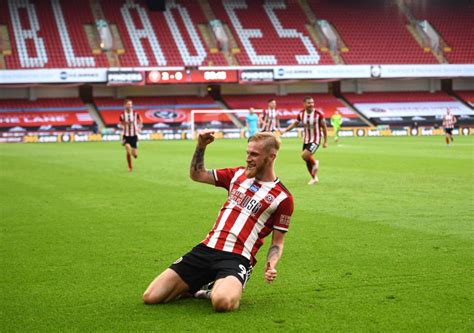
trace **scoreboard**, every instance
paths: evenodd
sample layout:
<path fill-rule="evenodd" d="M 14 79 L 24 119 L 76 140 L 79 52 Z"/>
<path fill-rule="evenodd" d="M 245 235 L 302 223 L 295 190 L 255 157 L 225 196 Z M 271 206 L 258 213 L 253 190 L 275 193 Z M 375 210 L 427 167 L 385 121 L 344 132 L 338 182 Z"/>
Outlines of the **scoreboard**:
<path fill-rule="evenodd" d="M 146 83 L 149 84 L 162 84 L 193 83 L 221 83 L 232 82 L 234 83 L 239 81 L 238 75 L 238 71 L 234 70 L 188 70 L 168 71 L 155 70 L 147 72 Z"/>

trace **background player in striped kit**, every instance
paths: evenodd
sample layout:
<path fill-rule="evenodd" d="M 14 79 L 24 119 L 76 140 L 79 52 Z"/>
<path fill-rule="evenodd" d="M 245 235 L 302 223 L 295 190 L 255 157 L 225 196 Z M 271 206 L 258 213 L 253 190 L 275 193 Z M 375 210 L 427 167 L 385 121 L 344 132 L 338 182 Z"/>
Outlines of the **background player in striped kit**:
<path fill-rule="evenodd" d="M 301 156 L 306 163 L 308 171 L 311 176 L 311 180 L 307 183 L 310 185 L 316 184 L 318 181 L 317 173 L 319 168 L 319 161 L 314 159 L 313 155 L 320 146 L 321 138 L 323 135 L 323 148 L 327 148 L 327 128 L 323 112 L 320 110 L 314 108 L 314 99 L 311 97 L 304 97 L 304 108 L 298 115 L 295 121 L 285 129 L 280 132 L 283 134 L 298 126 L 298 124 L 303 123 L 304 128 L 303 141 L 303 151 Z"/>
<path fill-rule="evenodd" d="M 123 131 L 122 140 L 122 144 L 125 148 L 126 152 L 126 156 L 128 167 L 129 172 L 133 171 L 132 170 L 132 161 L 131 156 L 133 155 L 134 159 L 138 157 L 138 137 L 139 131 L 142 126 L 142 119 L 140 115 L 133 110 L 133 101 L 127 98 L 124 102 L 124 110 L 120 116 L 120 120 L 119 127 L 121 127 Z"/>
<path fill-rule="evenodd" d="M 268 105 L 267 109 L 263 110 L 263 111 L 261 119 L 262 127 L 262 132 L 273 132 L 280 129 L 279 111 L 276 108 L 276 100 L 272 98 L 268 100 Z"/>
<path fill-rule="evenodd" d="M 445 137 L 446 143 L 448 147 L 452 144 L 454 140 L 452 132 L 457 121 L 456 117 L 451 113 L 451 109 L 447 108 L 446 114 L 443 118 L 443 125 L 445 132 Z"/>
<path fill-rule="evenodd" d="M 204 167 L 204 155 L 206 146 L 215 140 L 212 131 L 200 132 L 190 169 L 190 176 L 195 181 L 222 187 L 228 191 L 227 199 L 220 211 L 213 228 L 202 242 L 160 274 L 149 286 L 143 295 L 145 304 L 168 303 L 187 293 L 195 294 L 204 285 L 215 281 L 212 291 L 208 295 L 215 311 L 230 311 L 238 308 L 243 290 L 256 261 L 255 257 L 265 237 L 272 233 L 272 242 L 268 252 L 264 273 L 265 280 L 270 283 L 277 277 L 276 266 L 282 255 L 284 240 L 293 210 L 293 198 L 275 175 L 274 164 L 280 144 L 279 139 L 272 133 L 256 133 L 250 140 L 247 147 L 246 167 L 228 169 L 208 170 Z"/>

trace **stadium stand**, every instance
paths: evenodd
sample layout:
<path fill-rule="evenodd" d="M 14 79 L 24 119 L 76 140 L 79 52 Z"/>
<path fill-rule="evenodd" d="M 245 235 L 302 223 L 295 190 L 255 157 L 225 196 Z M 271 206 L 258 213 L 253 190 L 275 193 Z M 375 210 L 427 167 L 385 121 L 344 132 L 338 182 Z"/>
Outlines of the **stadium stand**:
<path fill-rule="evenodd" d="M 385 103 L 408 102 L 431 102 L 454 101 L 453 97 L 450 96 L 444 92 L 439 91 L 432 93 L 421 91 L 415 92 L 412 91 L 408 92 L 372 92 L 360 94 L 352 93 L 345 93 L 344 96 L 353 103 Z"/>
<path fill-rule="evenodd" d="M 245 66 L 260 65 L 300 65 L 335 64 L 328 51 L 322 52 L 307 27 L 310 23 L 306 11 L 311 11 L 311 16 L 329 21 L 336 29 L 348 50 L 340 54 L 346 64 L 433 64 L 439 62 L 431 52 L 426 52 L 409 31 L 407 18 L 394 1 L 363 0 L 355 2 L 347 0 L 336 1 L 316 0 L 299 2 L 292 0 L 267 2 L 261 1 L 245 1 L 201 0 L 210 9 L 211 14 L 205 12 L 199 1 L 176 0 L 167 2 L 167 12 L 149 11 L 143 0 L 96 0 L 96 4 L 109 24 L 117 27 L 118 34 L 122 47 L 116 56 L 120 67 L 172 66 L 225 66 L 230 64 L 223 53 L 209 47 L 198 25 L 208 25 L 210 15 L 219 19 L 227 26 L 238 46 L 232 52 L 239 65 Z M 101 49 L 91 45 L 91 37 L 86 28 L 95 27 L 97 17 L 89 0 L 16 1 L 0 0 L 0 25 L 7 25 L 12 49 L 4 55 L 6 68 L 56 68 L 111 67 L 112 62 Z M 423 2 L 406 0 L 416 17 L 429 20 L 441 34 L 451 48 L 446 54 L 447 59 L 454 63 L 471 62 L 474 57 L 474 46 L 469 41 L 474 29 L 470 23 L 474 10 L 467 0 L 459 0 L 455 5 L 439 0 L 430 1 L 430 6 L 423 6 Z"/>
<path fill-rule="evenodd" d="M 19 2 L 2 0 L 0 4 L 1 9 L 10 9 L 0 11 L 0 20 L 1 24 L 7 23 L 10 38 L 12 42 L 13 51 L 11 56 L 5 56 L 6 68 L 54 68 L 103 67 L 109 66 L 104 55 L 92 55 L 84 30 L 84 24 L 93 22 L 91 12 L 85 9 L 84 1 L 78 1 L 62 3 L 58 0 L 50 1 L 39 1 L 35 2 L 27 1 L 23 3 Z M 23 35 L 23 38 L 16 38 Z"/>
<path fill-rule="evenodd" d="M 416 18 L 420 20 L 427 20 L 436 30 L 444 40 L 449 48 L 445 54 L 450 63 L 472 63 L 474 56 L 474 44 L 472 41 L 474 34 L 474 26 L 472 22 L 474 17 L 474 6 L 471 0 L 446 1 L 442 0 L 419 1 L 415 0 L 405 0 L 411 9 Z"/>
<path fill-rule="evenodd" d="M 306 17 L 296 1 L 287 1 L 280 5 L 269 2 L 264 4 L 263 1 L 235 1 L 209 0 L 212 7 L 217 17 L 229 24 L 234 35 L 240 42 L 240 52 L 236 56 L 241 66 L 261 65 L 302 65 L 335 64 L 327 53 L 320 52 L 311 40 L 305 27 Z"/>
<path fill-rule="evenodd" d="M 377 125 L 386 124 L 394 126 L 433 125 L 437 126 L 441 124 L 441 120 L 448 107 L 452 109 L 453 113 L 458 117 L 459 124 L 470 123 L 474 120 L 474 112 L 456 99 L 446 93 L 441 91 L 433 93 L 418 91 L 420 92 L 374 92 L 361 94 L 349 93 L 344 94 L 345 98 L 362 114 L 368 118 Z"/>
<path fill-rule="evenodd" d="M 177 8 L 172 8 L 172 12 L 174 12 L 176 26 L 180 31 L 182 37 L 186 39 L 185 44 L 179 45 L 179 52 L 188 49 L 191 54 L 195 54 L 196 51 L 193 52 L 194 45 L 201 43 L 205 49 L 206 45 L 201 34 L 199 34 L 198 25 L 208 22 L 197 1 L 182 1 L 175 3 L 180 5 L 179 11 L 184 10 L 181 8 L 186 8 L 189 16 L 188 24 L 185 26 L 183 19 L 187 19 L 187 15 L 177 15 Z M 228 64 L 221 53 L 213 53 L 206 49 L 207 57 L 202 62 L 186 63 L 187 66 L 207 65 L 211 66 L 226 66 Z M 195 32 L 189 33 L 191 24 L 195 28 Z M 187 45 L 192 47 L 191 48 L 186 48 Z M 173 28 L 170 24 L 170 29 L 173 30 Z"/>
<path fill-rule="evenodd" d="M 181 96 L 164 96 L 162 97 L 132 97 L 135 112 L 136 110 L 142 117 L 145 129 L 182 129 L 187 130 L 189 126 L 190 116 L 191 110 L 201 109 L 210 110 L 218 110 L 222 107 L 209 97 Z M 123 110 L 123 99 L 103 98 L 96 98 L 95 103 L 104 121 L 107 126 L 114 127 L 118 124 L 120 115 Z M 229 121 L 228 117 L 224 114 L 220 115 L 201 115 L 196 118 L 196 122 Z"/>
<path fill-rule="evenodd" d="M 228 65 L 221 54 L 210 54 L 197 28 L 197 24 L 205 21 L 204 15 L 197 2 L 183 1 L 168 2 L 168 12 L 150 12 L 143 3 L 137 2 L 132 4 L 118 5 L 116 0 L 102 0 L 101 4 L 107 19 L 117 25 L 125 47 L 125 53 L 121 58 L 121 65 L 126 66 L 176 66 L 223 65 Z"/>
<path fill-rule="evenodd" d="M 348 52 L 341 54 L 346 64 L 404 64 L 422 63 L 426 64 L 439 63 L 431 53 L 425 53 L 406 27 L 407 21 L 394 2 L 390 1 L 368 0 L 356 1 L 344 0 L 335 2 L 335 1 L 316 0 L 309 2 L 313 11 L 319 19 L 325 19 L 334 25 L 348 48 Z"/>
<path fill-rule="evenodd" d="M 53 11 L 57 22 L 61 22 L 58 29 L 60 35 L 61 45 L 58 45 L 60 49 L 65 50 L 65 55 L 67 62 L 67 67 L 109 67 L 107 59 L 103 53 L 95 56 L 91 55 L 91 48 L 88 42 L 84 27 L 87 24 L 91 24 L 95 21 L 90 10 L 84 10 L 86 4 L 79 1 L 63 1 L 56 0 L 52 2 L 53 6 Z M 68 47 L 70 43 L 72 47 Z M 64 20 L 64 26 L 62 22 Z"/>
<path fill-rule="evenodd" d="M 365 124 L 358 115 L 347 107 L 337 98 L 330 94 L 292 94 L 284 96 L 277 96 L 269 94 L 257 94 L 253 95 L 229 95 L 223 96 L 225 103 L 232 109 L 246 109 L 253 107 L 256 109 L 263 109 L 267 107 L 267 101 L 271 98 L 275 98 L 280 115 L 282 126 L 286 126 L 291 121 L 296 118 L 297 114 L 303 109 L 303 98 L 308 95 L 314 98 L 316 107 L 322 109 L 327 119 L 331 117 L 336 110 L 340 111 L 344 119 L 344 126 L 360 126 Z"/>
<path fill-rule="evenodd" d="M 153 66 L 171 66 L 228 65 L 222 53 L 212 53 L 206 47 L 197 25 L 208 22 L 198 3 L 183 0 L 169 1 L 167 6 L 170 10 L 163 12 L 150 12 L 142 2 L 127 1 L 101 0 L 100 4 L 106 19 L 117 26 L 125 50 L 119 57 L 120 65 L 124 67 Z M 83 0 L 68 2 L 59 0 L 21 3 L 0 0 L 1 8 L 9 8 L 0 12 L 0 23 L 7 25 L 10 38 L 12 42 L 12 55 L 6 57 L 6 67 L 11 69 L 19 68 L 109 67 L 105 54 L 94 54 L 88 42 L 84 26 L 94 23 L 89 1 Z M 296 2 L 291 1 L 281 6 L 251 1 L 245 10 L 239 9 L 229 10 L 236 7 L 235 3 L 219 0 L 209 2 L 217 15 L 227 22 L 241 46 L 237 55 L 240 65 L 278 65 L 333 64 L 332 60 L 328 54 L 320 53 L 308 35 L 305 26 L 304 15 Z M 256 29 L 261 30 L 262 38 L 246 38 L 259 33 Z M 280 47 L 283 41 L 286 47 Z"/>
<path fill-rule="evenodd" d="M 60 131 L 64 130 L 71 131 L 90 131 L 93 125 L 93 121 L 86 107 L 79 98 L 57 98 L 53 99 L 40 99 L 33 101 L 18 99 L 10 99 L 6 100 L 0 99 L 0 131 L 4 132 L 45 131 Z"/>
<path fill-rule="evenodd" d="M 471 107 L 474 107 L 474 91 L 456 91 L 456 94 L 460 97 L 467 103 L 471 105 Z"/>

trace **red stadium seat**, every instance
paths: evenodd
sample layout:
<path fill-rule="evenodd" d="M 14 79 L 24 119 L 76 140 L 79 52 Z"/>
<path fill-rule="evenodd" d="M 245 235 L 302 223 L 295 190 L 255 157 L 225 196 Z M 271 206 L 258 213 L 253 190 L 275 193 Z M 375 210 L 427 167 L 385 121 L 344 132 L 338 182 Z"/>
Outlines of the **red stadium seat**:
<path fill-rule="evenodd" d="M 367 92 L 362 94 L 350 93 L 344 93 L 344 96 L 352 103 L 395 103 L 402 102 L 400 103 L 417 102 L 433 102 L 454 101 L 453 97 L 449 96 L 447 93 L 440 91 L 433 93 L 419 91 L 417 92 L 409 91 L 411 92 Z"/>
<path fill-rule="evenodd" d="M 438 62 L 432 54 L 424 52 L 406 28 L 407 21 L 399 11 L 394 2 L 388 4 L 384 1 L 332 1 L 317 0 L 309 2 L 313 11 L 319 19 L 325 19 L 335 26 L 341 37 L 349 49 L 348 53 L 342 53 L 343 58 L 347 64 L 409 64 L 418 63 L 429 64 Z"/>
<path fill-rule="evenodd" d="M 209 0 L 212 7 L 217 17 L 230 26 L 234 36 L 239 41 L 241 53 L 236 55 L 241 66 L 262 65 L 300 65 L 335 64 L 329 54 L 320 52 L 310 39 L 305 27 L 307 19 L 297 1 L 285 1 L 286 9 L 275 8 L 271 11 L 269 6 L 265 7 L 263 1 L 246 1 L 246 8 L 238 8 L 239 2 L 228 1 L 224 4 L 222 0 Z M 301 37 L 281 37 L 274 27 L 279 21 L 288 35 L 295 36 L 299 33 Z M 309 56 L 308 48 L 304 44 L 303 39 L 319 54 L 320 59 Z M 243 40 L 239 38 L 239 32 L 253 37 Z M 253 49 L 256 54 L 249 54 L 248 49 Z M 274 12 L 274 16 L 267 15 Z M 235 25 L 237 21 L 241 26 Z M 288 31 L 293 28 L 293 32 Z"/>
<path fill-rule="evenodd" d="M 105 54 L 93 54 L 84 26 L 96 24 L 89 0 L 14 1 L 0 0 L 0 24 L 8 26 L 12 55 L 4 55 L 6 69 L 35 68 L 54 68 L 109 67 L 110 63 Z M 99 5 L 108 24 L 117 25 L 124 53 L 117 56 L 121 67 L 192 66 L 227 66 L 228 62 L 222 53 L 211 53 L 205 43 L 198 26 L 209 22 L 198 1 L 177 0 L 168 2 L 168 10 L 164 12 L 149 11 L 144 2 L 119 0 L 100 0 Z M 298 1 L 290 0 L 267 2 L 261 0 L 234 1 L 208 0 L 214 15 L 229 27 L 241 52 L 235 54 L 238 64 L 243 66 L 262 65 L 314 65 L 335 64 L 328 52 L 321 52 L 314 43 L 306 29 L 308 19 Z M 319 19 L 325 19 L 335 26 L 349 51 L 340 54 L 347 64 L 435 64 L 439 61 L 429 52 L 424 51 L 407 29 L 407 21 L 394 2 L 369 0 L 353 1 L 310 0 L 309 5 L 314 15 Z M 468 0 L 461 0 L 451 5 L 445 1 L 433 0 L 428 7 L 414 0 L 406 0 L 416 17 L 420 19 L 428 19 L 440 33 L 452 50 L 444 54 L 451 63 L 471 63 L 474 56 L 474 46 L 470 39 L 474 30 L 471 19 L 474 15 L 473 7 Z"/>
<path fill-rule="evenodd" d="M 33 128 L 38 128 L 42 126 L 50 126 L 56 129 L 64 129 L 76 125 L 79 129 L 82 126 L 89 127 L 94 123 L 84 103 L 78 98 L 56 98 L 54 99 L 40 99 L 33 101 L 18 99 L 0 100 L 0 129 L 3 131 L 16 127 L 21 127 L 26 129 Z"/>
<path fill-rule="evenodd" d="M 474 107 L 474 91 L 457 91 L 456 94 L 460 97 L 466 102 L 470 104 L 470 105 Z"/>
<path fill-rule="evenodd" d="M 166 126 L 174 127 L 183 125 L 185 128 L 190 120 L 190 114 L 191 110 L 201 109 L 210 110 L 217 110 L 222 108 L 209 96 L 202 97 L 190 96 L 162 96 L 160 97 L 133 97 L 132 99 L 135 111 L 139 112 L 145 125 L 152 126 L 159 123 Z M 95 103 L 104 121 L 107 126 L 115 126 L 118 124 L 120 115 L 123 110 L 123 99 L 103 98 L 96 98 Z"/>
<path fill-rule="evenodd" d="M 474 45 L 473 41 L 474 31 L 474 24 L 472 23 L 474 16 L 474 6 L 470 0 L 459 0 L 454 2 L 438 0 L 430 0 L 427 6 L 423 1 L 409 0 L 405 0 L 416 17 L 421 20 L 428 20 L 446 42 L 452 51 L 444 53 L 450 63 L 472 63 L 474 58 Z"/>
<path fill-rule="evenodd" d="M 227 95 L 223 97 L 227 105 L 232 109 L 247 109 L 251 107 L 258 109 L 263 109 L 267 107 L 267 101 L 271 98 L 275 98 L 280 115 L 280 119 L 288 120 L 296 118 L 297 114 L 303 109 L 303 100 L 305 96 L 310 96 L 314 98 L 315 102 L 315 107 L 322 109 L 326 118 L 330 118 L 337 109 L 347 118 L 358 118 L 357 114 L 347 108 L 344 104 L 331 94 L 292 94 L 285 96 L 277 96 L 269 94 L 255 94 L 253 95 Z"/>

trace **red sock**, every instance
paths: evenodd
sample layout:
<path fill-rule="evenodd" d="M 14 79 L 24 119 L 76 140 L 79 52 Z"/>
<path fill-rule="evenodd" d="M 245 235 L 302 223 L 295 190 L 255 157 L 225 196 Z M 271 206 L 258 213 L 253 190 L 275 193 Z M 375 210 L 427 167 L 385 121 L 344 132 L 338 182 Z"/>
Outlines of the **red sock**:
<path fill-rule="evenodd" d="M 131 155 L 129 154 L 127 154 L 127 159 L 129 170 L 133 169 L 132 168 L 132 162 Z"/>

